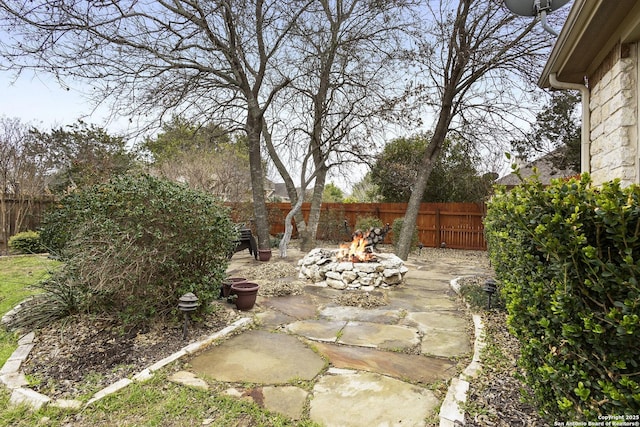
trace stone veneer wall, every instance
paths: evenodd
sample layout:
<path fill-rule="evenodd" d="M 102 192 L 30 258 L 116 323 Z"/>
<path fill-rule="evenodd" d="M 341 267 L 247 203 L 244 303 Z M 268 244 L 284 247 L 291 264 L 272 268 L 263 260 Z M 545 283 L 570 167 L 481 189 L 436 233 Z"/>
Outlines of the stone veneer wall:
<path fill-rule="evenodd" d="M 596 185 L 619 177 L 625 186 L 638 181 L 638 54 L 636 45 L 618 45 L 602 63 L 591 80 L 598 80 L 592 85 L 590 106 L 591 112 L 591 146 L 590 150 L 591 162 L 591 175 Z"/>

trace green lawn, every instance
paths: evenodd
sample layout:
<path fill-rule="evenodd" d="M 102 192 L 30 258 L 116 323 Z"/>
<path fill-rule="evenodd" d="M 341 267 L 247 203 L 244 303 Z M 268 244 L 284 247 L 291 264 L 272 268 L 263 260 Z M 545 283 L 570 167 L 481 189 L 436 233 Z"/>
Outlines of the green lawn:
<path fill-rule="evenodd" d="M 27 297 L 35 292 L 30 286 L 46 277 L 52 269 L 57 268 L 60 263 L 50 259 L 43 255 L 24 256 L 0 257 L 0 317 L 11 310 L 14 306 Z M 13 334 L 0 329 L 0 366 L 7 360 L 16 347 L 17 337 Z"/>

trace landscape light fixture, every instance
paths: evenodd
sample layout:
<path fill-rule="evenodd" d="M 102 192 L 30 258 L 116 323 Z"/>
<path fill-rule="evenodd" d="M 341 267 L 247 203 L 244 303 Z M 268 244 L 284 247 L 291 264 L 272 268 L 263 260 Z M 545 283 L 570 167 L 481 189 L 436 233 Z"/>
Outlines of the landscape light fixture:
<path fill-rule="evenodd" d="M 179 310 L 183 313 L 184 318 L 183 329 L 183 339 L 186 339 L 187 335 L 189 321 L 189 317 L 190 313 L 196 310 L 199 304 L 197 296 L 191 292 L 189 292 L 180 297 L 178 305 Z"/>
<path fill-rule="evenodd" d="M 497 287 L 496 282 L 494 279 L 490 278 L 485 281 L 485 283 L 483 288 L 486 293 L 487 293 L 488 299 L 487 309 L 490 310 L 491 308 L 491 299 L 493 294 L 497 291 Z"/>

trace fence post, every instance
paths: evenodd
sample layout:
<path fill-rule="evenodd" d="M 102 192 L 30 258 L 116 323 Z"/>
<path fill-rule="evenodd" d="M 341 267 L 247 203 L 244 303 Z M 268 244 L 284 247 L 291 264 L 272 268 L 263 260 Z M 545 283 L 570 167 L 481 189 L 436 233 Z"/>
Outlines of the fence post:
<path fill-rule="evenodd" d="M 440 208 L 438 207 L 437 206 L 435 213 L 435 218 L 436 238 L 436 247 L 439 247 L 443 240 L 442 239 L 440 212 Z"/>

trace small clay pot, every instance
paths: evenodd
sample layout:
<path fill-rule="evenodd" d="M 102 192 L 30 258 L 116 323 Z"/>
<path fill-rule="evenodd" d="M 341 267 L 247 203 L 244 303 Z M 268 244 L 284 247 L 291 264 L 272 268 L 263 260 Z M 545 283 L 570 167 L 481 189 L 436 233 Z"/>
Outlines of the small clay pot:
<path fill-rule="evenodd" d="M 235 296 L 235 303 L 238 310 L 246 311 L 251 309 L 254 305 L 256 300 L 259 288 L 258 284 L 251 282 L 243 282 L 239 283 L 235 283 L 231 285 L 231 291 Z"/>
<path fill-rule="evenodd" d="M 261 261 L 268 261 L 271 259 L 272 253 L 271 249 L 258 249 L 258 259 Z"/>
<path fill-rule="evenodd" d="M 247 282 L 247 278 L 233 277 L 229 277 L 222 281 L 221 296 L 222 298 L 226 298 L 230 297 L 231 293 L 231 286 L 235 283 L 240 283 Z"/>

